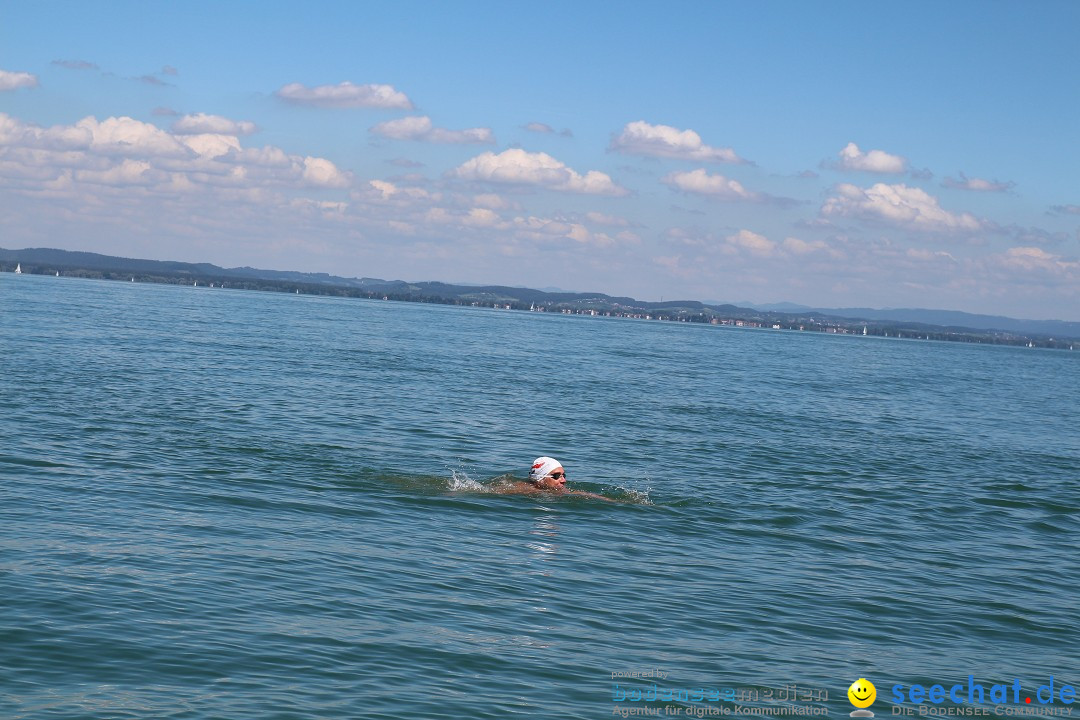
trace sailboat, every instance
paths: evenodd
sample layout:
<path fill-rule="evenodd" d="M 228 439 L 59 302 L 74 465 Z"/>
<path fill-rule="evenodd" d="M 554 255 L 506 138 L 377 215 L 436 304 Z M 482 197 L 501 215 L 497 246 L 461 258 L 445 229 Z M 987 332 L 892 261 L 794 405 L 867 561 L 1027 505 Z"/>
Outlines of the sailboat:
<path fill-rule="evenodd" d="M 15 274 L 22 274 L 21 266 L 18 262 L 15 270 Z"/>

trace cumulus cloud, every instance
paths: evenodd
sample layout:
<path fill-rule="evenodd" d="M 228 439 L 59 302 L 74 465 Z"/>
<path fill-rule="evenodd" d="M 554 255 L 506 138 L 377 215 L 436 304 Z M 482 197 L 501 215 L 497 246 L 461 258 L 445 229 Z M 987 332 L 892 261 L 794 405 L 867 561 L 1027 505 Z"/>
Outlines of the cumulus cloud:
<path fill-rule="evenodd" d="M 31 88 L 38 86 L 38 79 L 35 75 L 24 72 L 13 72 L 0 69 L 0 91 L 4 91 L 15 90 L 21 88 Z"/>
<path fill-rule="evenodd" d="M 389 139 L 406 140 L 445 144 L 495 144 L 495 138 L 491 128 L 471 128 L 463 130 L 450 130 L 434 127 L 428 116 L 410 116 L 380 123 L 371 128 L 372 133 Z"/>
<path fill-rule="evenodd" d="M 862 151 L 854 142 L 850 143 L 838 153 L 838 159 L 834 165 L 835 169 L 888 174 L 901 174 L 907 171 L 908 162 L 905 158 L 878 150 Z"/>
<path fill-rule="evenodd" d="M 308 156 L 304 158 L 302 176 L 304 181 L 314 186 L 340 188 L 348 185 L 348 176 L 337 168 L 332 162 L 326 159 Z"/>
<path fill-rule="evenodd" d="M 729 179 L 721 175 L 709 175 L 704 168 L 688 172 L 672 172 L 660 180 L 674 189 L 690 193 L 706 195 L 723 199 L 758 201 L 762 196 L 758 193 L 754 193 L 746 190 L 742 184 L 735 180 Z"/>
<path fill-rule="evenodd" d="M 1002 182 L 995 180 L 992 181 L 979 178 L 967 178 L 963 173 L 959 173 L 959 178 L 946 177 L 943 182 L 944 187 L 982 192 L 1008 192 L 1015 186 L 1015 182 Z"/>
<path fill-rule="evenodd" d="M 216 158 L 235 152 L 242 151 L 238 137 L 218 134 L 200 134 L 198 135 L 184 135 L 177 138 L 181 143 L 202 157 Z"/>
<path fill-rule="evenodd" d="M 804 256 L 819 252 L 823 252 L 835 255 L 836 254 L 830 246 L 822 240 L 808 241 L 793 237 L 788 237 L 783 241 L 782 246 L 787 253 L 797 256 Z"/>
<path fill-rule="evenodd" d="M 730 247 L 745 251 L 760 257 L 771 257 L 777 252 L 777 243 L 762 235 L 744 229 L 726 237 L 725 241 Z"/>
<path fill-rule="evenodd" d="M 171 128 L 172 133 L 180 135 L 208 134 L 219 134 L 237 136 L 243 136 L 253 134 L 257 129 L 254 123 L 246 121 L 235 121 L 221 116 L 199 113 L 186 115 L 174 122 Z"/>
<path fill-rule="evenodd" d="M 907 186 L 903 184 L 891 185 L 879 183 L 866 190 L 850 184 L 841 184 L 835 187 L 835 195 L 827 199 L 821 209 L 821 215 L 826 218 L 835 217 L 845 217 L 886 223 L 913 230 L 932 232 L 970 232 L 984 229 L 985 224 L 969 213 L 951 213 L 940 207 L 938 200 L 921 189 Z"/>
<path fill-rule="evenodd" d="M 4 168 L 0 182 L 7 189 L 30 194 L 52 191 L 78 192 L 80 184 L 102 186 L 143 186 L 157 192 L 214 192 L 223 187 L 257 193 L 266 188 L 342 188 L 351 183 L 351 177 L 325 158 L 293 156 L 276 147 L 243 148 L 237 136 L 218 133 L 176 134 L 129 117 L 85 118 L 74 124 L 42 128 L 0 113 L 0 163 Z"/>
<path fill-rule="evenodd" d="M 336 85 L 326 85 L 309 87 L 299 83 L 288 84 L 276 91 L 276 97 L 291 103 L 318 107 L 339 108 L 349 108 L 356 107 L 411 110 L 414 106 L 410 99 L 390 85 L 380 84 L 370 84 L 358 85 L 347 81 Z"/>
<path fill-rule="evenodd" d="M 185 157 L 188 153 L 186 146 L 175 137 L 151 124 L 142 122 L 128 117 L 111 117 L 99 122 L 95 117 L 87 117 L 75 124 L 74 130 L 81 131 L 88 140 L 86 148 L 100 154 Z"/>
<path fill-rule="evenodd" d="M 661 182 L 678 191 L 706 196 L 725 201 L 741 201 L 757 203 L 773 203 L 781 205 L 790 205 L 797 202 L 789 198 L 779 197 L 760 192 L 747 190 L 742 184 L 737 181 L 718 174 L 710 176 L 704 168 L 686 172 L 672 172 L 662 178 Z"/>
<path fill-rule="evenodd" d="M 77 180 L 90 183 L 114 186 L 126 186 L 149 185 L 160 181 L 167 176 L 161 171 L 155 171 L 149 162 L 125 158 L 118 164 L 103 170 L 79 170 L 74 174 Z"/>
<path fill-rule="evenodd" d="M 667 125 L 652 125 L 643 121 L 635 121 L 627 124 L 618 136 L 612 139 L 609 150 L 627 154 L 679 159 L 716 163 L 746 163 L 731 148 L 713 147 L 705 144 L 697 133 L 692 130 L 681 130 Z"/>
<path fill-rule="evenodd" d="M 450 173 L 454 177 L 475 181 L 536 186 L 554 190 L 577 193 L 619 196 L 628 194 L 627 190 L 617 184 L 606 174 L 598 171 L 589 171 L 582 175 L 545 153 L 531 153 L 521 149 L 512 148 L 500 153 L 486 152 L 467 161 Z"/>

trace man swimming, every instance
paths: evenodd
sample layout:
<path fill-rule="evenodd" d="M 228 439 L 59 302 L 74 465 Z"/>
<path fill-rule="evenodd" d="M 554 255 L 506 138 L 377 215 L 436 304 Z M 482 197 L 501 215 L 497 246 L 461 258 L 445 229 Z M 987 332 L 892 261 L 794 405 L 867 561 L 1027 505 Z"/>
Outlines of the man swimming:
<path fill-rule="evenodd" d="M 522 494 L 538 494 L 545 493 L 565 495 L 575 495 L 611 501 L 611 499 L 598 494 L 566 488 L 567 477 L 565 469 L 558 461 L 551 457 L 543 456 L 535 459 L 530 470 L 527 482 L 518 481 L 501 491 L 505 493 Z"/>

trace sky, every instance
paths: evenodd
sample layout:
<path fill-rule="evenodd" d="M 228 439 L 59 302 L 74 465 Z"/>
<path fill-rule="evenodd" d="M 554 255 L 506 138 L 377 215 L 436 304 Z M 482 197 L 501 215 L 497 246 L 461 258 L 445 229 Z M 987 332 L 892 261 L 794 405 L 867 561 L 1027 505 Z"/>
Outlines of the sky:
<path fill-rule="evenodd" d="M 637 297 L 765 304 L 790 302 L 818 307 L 924 307 L 1042 319 L 1080 319 L 1080 2 L 1027 2 L 573 2 L 65 2 L 0 0 L 0 248 L 50 247 L 125 256 L 414 281 L 515 285 Z"/>

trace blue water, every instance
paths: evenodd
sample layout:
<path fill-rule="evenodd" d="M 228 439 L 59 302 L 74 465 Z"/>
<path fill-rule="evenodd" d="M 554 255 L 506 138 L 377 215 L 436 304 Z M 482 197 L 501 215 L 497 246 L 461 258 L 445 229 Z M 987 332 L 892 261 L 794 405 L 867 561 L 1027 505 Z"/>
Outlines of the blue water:
<path fill-rule="evenodd" d="M 855 337 L 4 274 L 0 290 L 0 718 L 610 718 L 624 689 L 751 688 L 760 693 L 796 685 L 819 695 L 810 705 L 838 719 L 851 711 L 846 686 L 863 676 L 878 685 L 877 716 L 890 714 L 892 684 L 1020 681 L 1029 695 L 1049 679 L 1079 686 L 1080 353 Z M 501 495 L 490 491 L 498 475 L 524 473 L 536 455 L 553 455 L 565 465 L 572 485 L 619 501 Z M 673 703 L 684 716 L 701 706 L 741 714 L 743 702 Z M 665 679 L 611 676 L 659 669 Z"/>

